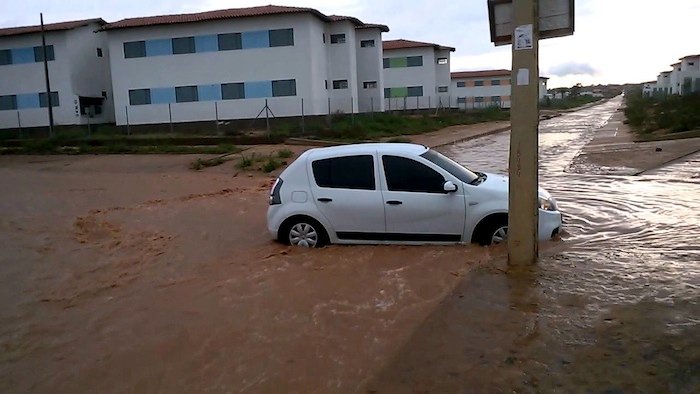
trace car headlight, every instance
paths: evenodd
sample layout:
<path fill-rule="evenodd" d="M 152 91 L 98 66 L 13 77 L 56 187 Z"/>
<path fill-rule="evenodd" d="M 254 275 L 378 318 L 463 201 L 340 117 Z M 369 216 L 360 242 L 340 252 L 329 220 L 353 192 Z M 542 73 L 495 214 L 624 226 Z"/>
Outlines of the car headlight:
<path fill-rule="evenodd" d="M 548 211 L 556 211 L 557 209 L 557 205 L 555 199 L 551 197 L 549 198 L 538 197 L 538 205 L 540 209 Z"/>

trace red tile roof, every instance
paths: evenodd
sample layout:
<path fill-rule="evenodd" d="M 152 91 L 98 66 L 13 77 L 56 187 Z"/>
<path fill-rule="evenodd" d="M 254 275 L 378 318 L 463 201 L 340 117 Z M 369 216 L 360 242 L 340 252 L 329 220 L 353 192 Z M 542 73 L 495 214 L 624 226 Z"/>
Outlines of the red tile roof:
<path fill-rule="evenodd" d="M 349 16 L 333 15 L 327 16 L 333 21 L 349 21 L 353 23 L 358 29 L 369 28 L 377 28 L 384 32 L 388 32 L 389 30 L 388 26 L 379 24 L 367 24 L 354 17 Z"/>
<path fill-rule="evenodd" d="M 94 18 L 90 19 L 62 22 L 56 23 L 44 24 L 45 31 L 56 31 L 69 30 L 89 25 L 89 24 L 96 23 L 102 26 L 107 23 L 101 18 Z M 41 32 L 41 25 L 34 25 L 32 26 L 27 26 L 4 28 L 0 29 L 0 37 L 36 33 Z"/>
<path fill-rule="evenodd" d="M 504 69 L 498 69 L 496 70 L 467 71 L 453 72 L 452 71 L 451 76 L 452 79 L 463 78 L 490 77 L 505 76 L 511 77 L 511 71 Z"/>
<path fill-rule="evenodd" d="M 315 9 L 303 7 L 293 7 L 268 5 L 264 6 L 241 8 L 236 8 L 203 12 L 198 13 L 165 15 L 124 19 L 113 23 L 106 24 L 102 29 L 107 30 L 120 29 L 136 27 L 172 24 L 200 22 L 206 21 L 228 19 L 273 15 L 288 14 L 309 13 L 325 22 L 347 20 L 353 23 L 357 28 L 367 28 L 376 27 L 388 32 L 388 27 L 381 25 L 373 25 L 365 24 L 356 18 L 344 16 L 327 16 Z"/>
<path fill-rule="evenodd" d="M 443 46 L 437 44 L 424 42 L 414 41 L 402 39 L 398 39 L 396 40 L 391 40 L 383 41 L 383 49 L 386 50 L 413 48 L 432 47 L 437 50 L 444 50 L 455 51 L 455 48 L 451 47 Z"/>

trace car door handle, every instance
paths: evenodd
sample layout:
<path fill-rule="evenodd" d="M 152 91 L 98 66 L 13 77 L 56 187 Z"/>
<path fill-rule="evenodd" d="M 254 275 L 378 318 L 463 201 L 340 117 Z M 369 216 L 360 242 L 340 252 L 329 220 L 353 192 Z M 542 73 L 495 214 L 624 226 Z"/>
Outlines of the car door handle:
<path fill-rule="evenodd" d="M 330 198 L 318 198 L 317 201 L 326 203 L 328 202 L 332 202 L 332 199 Z"/>
<path fill-rule="evenodd" d="M 394 200 L 390 200 L 386 202 L 386 204 L 393 205 L 401 205 L 402 203 L 402 201 Z"/>

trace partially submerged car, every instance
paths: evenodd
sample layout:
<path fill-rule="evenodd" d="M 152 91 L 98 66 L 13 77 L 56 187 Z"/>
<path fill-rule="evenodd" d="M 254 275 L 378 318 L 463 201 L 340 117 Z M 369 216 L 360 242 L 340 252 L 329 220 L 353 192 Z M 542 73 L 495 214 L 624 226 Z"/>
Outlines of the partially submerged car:
<path fill-rule="evenodd" d="M 501 175 L 473 172 L 443 155 L 422 145 L 397 143 L 371 143 L 319 148 L 306 151 L 281 173 L 271 188 L 267 218 L 269 233 L 280 241 L 297 246 L 318 247 L 329 243 L 348 244 L 380 244 L 465 243 L 472 242 L 487 245 L 506 241 L 508 225 L 508 178 Z M 555 201 L 545 189 L 539 189 L 539 240 L 551 239 L 560 229 L 563 219 Z"/>

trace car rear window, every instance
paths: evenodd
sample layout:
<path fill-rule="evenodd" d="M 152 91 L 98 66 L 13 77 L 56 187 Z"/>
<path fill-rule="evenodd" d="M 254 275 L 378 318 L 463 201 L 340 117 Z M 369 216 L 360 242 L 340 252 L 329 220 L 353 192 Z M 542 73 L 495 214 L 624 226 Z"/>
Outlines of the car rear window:
<path fill-rule="evenodd" d="M 374 162 L 372 155 L 355 155 L 317 160 L 312 162 L 312 168 L 316 184 L 320 187 L 348 189 L 375 190 Z"/>

